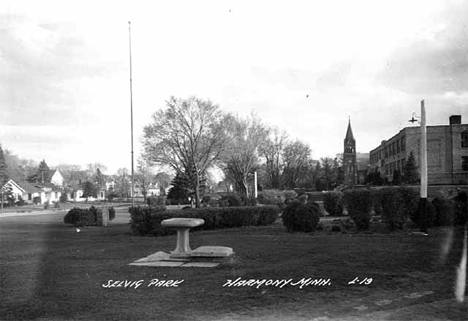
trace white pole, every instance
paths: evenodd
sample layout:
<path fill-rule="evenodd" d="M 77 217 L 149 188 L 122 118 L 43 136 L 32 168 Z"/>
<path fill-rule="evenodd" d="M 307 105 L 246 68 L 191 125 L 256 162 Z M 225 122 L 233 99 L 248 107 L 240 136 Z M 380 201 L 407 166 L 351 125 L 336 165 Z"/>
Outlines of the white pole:
<path fill-rule="evenodd" d="M 424 99 L 421 102 L 421 156 L 421 162 L 420 160 L 421 168 L 421 181 L 420 198 L 420 202 L 421 228 L 421 232 L 427 234 L 427 182 L 428 184 L 427 175 L 427 144 L 426 121 L 426 113 L 424 103 Z"/>
<path fill-rule="evenodd" d="M 257 188 L 257 171 L 255 171 L 254 174 L 254 196 L 256 199 L 258 195 Z"/>
<path fill-rule="evenodd" d="M 421 102 L 421 198 L 427 198 L 427 182 L 428 184 L 427 177 L 427 143 L 426 120 L 426 113 L 424 103 L 424 99 Z"/>

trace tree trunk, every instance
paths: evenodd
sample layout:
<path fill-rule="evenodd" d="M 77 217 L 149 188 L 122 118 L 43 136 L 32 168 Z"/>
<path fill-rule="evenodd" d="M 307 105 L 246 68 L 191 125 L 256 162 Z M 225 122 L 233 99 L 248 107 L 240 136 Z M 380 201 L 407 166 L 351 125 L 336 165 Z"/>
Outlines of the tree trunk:
<path fill-rule="evenodd" d="M 243 188 L 242 195 L 243 193 L 246 198 L 247 198 L 249 194 L 248 189 L 247 177 L 244 176 L 242 180 Z"/>
<path fill-rule="evenodd" d="M 196 208 L 199 208 L 200 206 L 200 179 L 198 171 L 198 168 L 195 167 L 196 182 L 195 191 Z"/>

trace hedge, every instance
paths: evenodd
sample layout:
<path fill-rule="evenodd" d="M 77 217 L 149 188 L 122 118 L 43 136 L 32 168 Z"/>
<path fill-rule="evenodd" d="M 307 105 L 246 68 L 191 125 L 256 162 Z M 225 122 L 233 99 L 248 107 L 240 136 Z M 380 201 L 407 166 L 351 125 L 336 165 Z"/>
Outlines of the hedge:
<path fill-rule="evenodd" d="M 208 208 L 189 209 L 182 211 L 166 211 L 165 207 L 132 207 L 128 209 L 131 216 L 131 229 L 134 234 L 158 236 L 170 234 L 176 231 L 171 228 L 165 228 L 161 226 L 161 221 L 166 219 L 179 217 L 190 218 L 200 218 L 204 220 L 204 224 L 192 230 L 211 230 L 236 227 L 249 226 L 270 225 L 275 221 L 279 213 L 279 208 L 275 206 L 261 206 L 257 207 L 212 207 Z"/>
<path fill-rule="evenodd" d="M 408 218 L 413 217 L 418 209 L 418 204 L 419 198 L 417 193 L 412 189 L 404 187 L 400 187 L 398 188 L 385 188 L 380 191 L 381 202 L 383 219 L 385 223 L 390 230 L 401 229 L 403 228 Z"/>
<path fill-rule="evenodd" d="M 371 215 L 370 211 L 372 206 L 372 198 L 370 190 L 353 190 L 345 193 L 344 198 L 346 206 L 348 211 L 348 215 L 352 218 L 358 230 L 365 230 L 369 228 L 370 224 Z"/>
<path fill-rule="evenodd" d="M 319 206 L 317 203 L 313 202 L 305 204 L 300 201 L 296 200 L 288 203 L 282 215 L 283 224 L 286 228 L 288 232 L 311 232 L 315 231 L 318 225 L 320 219 L 319 216 Z"/>
<path fill-rule="evenodd" d="M 455 213 L 456 205 L 454 201 L 447 199 L 439 198 L 435 198 L 432 202 L 435 208 L 436 215 L 435 220 L 435 226 L 453 226 L 455 219 Z"/>
<path fill-rule="evenodd" d="M 88 226 L 98 226 L 102 225 L 102 210 L 93 206 L 88 209 L 76 208 L 71 209 L 64 217 L 64 223 L 73 225 L 77 227 Z M 112 207 L 108 209 L 109 220 L 113 220 L 115 217 L 115 209 Z"/>
<path fill-rule="evenodd" d="M 93 206 L 88 209 L 76 208 L 71 209 L 64 217 L 64 224 L 71 224 L 77 227 L 88 226 L 96 226 L 98 222 L 98 216 L 102 213 L 100 209 L 98 209 Z"/>
<path fill-rule="evenodd" d="M 343 214 L 343 197 L 342 193 L 339 193 L 334 192 L 330 193 L 326 193 L 324 196 L 324 207 L 330 216 L 342 216 Z"/>

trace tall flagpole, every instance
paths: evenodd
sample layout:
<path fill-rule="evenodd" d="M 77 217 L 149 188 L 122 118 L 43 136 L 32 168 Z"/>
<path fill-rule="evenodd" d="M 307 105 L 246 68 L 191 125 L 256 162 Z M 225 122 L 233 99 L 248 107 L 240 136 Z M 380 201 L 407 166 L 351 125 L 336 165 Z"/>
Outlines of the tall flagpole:
<path fill-rule="evenodd" d="M 132 65 L 131 44 L 131 23 L 130 21 L 128 22 L 129 26 L 129 47 L 130 69 L 130 96 L 131 118 L 131 189 L 132 207 L 134 207 L 134 160 L 133 139 L 133 109 L 132 88 Z"/>

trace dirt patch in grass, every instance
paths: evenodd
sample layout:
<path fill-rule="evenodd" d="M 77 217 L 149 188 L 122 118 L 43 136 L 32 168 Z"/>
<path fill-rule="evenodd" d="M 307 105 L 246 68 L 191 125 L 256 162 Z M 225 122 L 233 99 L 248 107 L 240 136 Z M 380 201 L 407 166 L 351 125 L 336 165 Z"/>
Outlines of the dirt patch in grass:
<path fill-rule="evenodd" d="M 428 237 L 412 236 L 407 231 L 391 233 L 335 233 L 321 232 L 306 234 L 288 234 L 278 220 L 273 226 L 191 232 L 191 246 L 216 245 L 232 247 L 237 255 L 215 268 L 159 268 L 128 266 L 131 262 L 158 251 L 172 251 L 175 246 L 175 235 L 154 238 L 130 235 L 127 213 L 118 211 L 116 222 L 107 227 L 86 227 L 77 232 L 75 228 L 63 224 L 61 216 L 48 215 L 4 218 L 0 219 L 1 286 L 0 319 L 5 320 L 277 320 L 344 319 L 348 320 L 403 319 L 424 320 L 427 312 L 428 319 L 461 320 L 467 313 L 466 303 L 454 303 L 452 294 L 456 267 L 460 260 L 462 231 L 455 230 L 453 244 L 447 256 L 442 259 L 440 250 L 447 233 L 444 229 L 431 230 Z M 183 280 L 178 287 L 148 287 L 152 279 L 165 280 Z M 267 280 L 261 286 L 227 286 L 228 280 Z M 104 287 L 111 281 L 142 281 L 138 288 Z M 327 285 L 301 285 L 308 280 L 331 280 Z M 283 287 L 265 284 L 269 280 L 292 280 Z M 450 310 L 439 308 L 449 306 Z"/>

